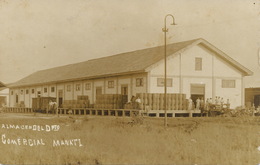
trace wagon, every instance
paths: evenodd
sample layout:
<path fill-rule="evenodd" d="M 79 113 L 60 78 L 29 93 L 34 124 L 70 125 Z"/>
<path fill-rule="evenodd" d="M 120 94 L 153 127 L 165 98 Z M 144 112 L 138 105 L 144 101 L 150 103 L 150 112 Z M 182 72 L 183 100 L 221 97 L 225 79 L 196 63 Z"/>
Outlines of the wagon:
<path fill-rule="evenodd" d="M 54 110 L 51 109 L 49 105 L 50 100 L 51 101 L 56 102 L 56 98 L 54 97 L 39 97 L 35 98 L 32 98 L 32 108 L 34 112 L 47 113 L 47 112 L 49 113 L 53 113 Z"/>
<path fill-rule="evenodd" d="M 207 111 L 208 115 L 208 116 L 212 117 L 221 116 L 230 116 L 231 111 L 229 107 L 229 104 L 225 104 L 221 105 L 217 104 L 212 104 L 210 105 L 209 106 L 209 110 Z"/>

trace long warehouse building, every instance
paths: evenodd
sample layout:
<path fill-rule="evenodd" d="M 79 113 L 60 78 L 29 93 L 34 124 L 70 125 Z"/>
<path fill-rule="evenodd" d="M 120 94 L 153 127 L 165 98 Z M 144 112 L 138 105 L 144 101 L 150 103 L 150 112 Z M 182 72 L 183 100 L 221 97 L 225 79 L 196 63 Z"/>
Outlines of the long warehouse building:
<path fill-rule="evenodd" d="M 14 107 L 23 102 L 27 108 L 32 106 L 32 98 L 39 97 L 56 97 L 58 104 L 61 105 L 66 100 L 76 100 L 78 96 L 88 96 L 91 104 L 95 103 L 97 94 L 118 94 L 127 95 L 129 100 L 138 93 L 164 93 L 164 46 L 160 46 L 151 48 L 124 53 L 102 58 L 95 59 L 79 63 L 62 66 L 36 72 L 14 83 L 9 85 L 10 90 L 9 95 L 9 106 Z M 231 108 L 238 106 L 244 105 L 244 77 L 252 75 L 252 71 L 243 66 L 207 41 L 200 38 L 194 40 L 186 41 L 167 45 L 167 89 L 169 93 L 185 93 L 187 98 L 190 97 L 194 100 L 198 97 L 202 97 L 205 99 L 218 97 L 230 100 Z"/>

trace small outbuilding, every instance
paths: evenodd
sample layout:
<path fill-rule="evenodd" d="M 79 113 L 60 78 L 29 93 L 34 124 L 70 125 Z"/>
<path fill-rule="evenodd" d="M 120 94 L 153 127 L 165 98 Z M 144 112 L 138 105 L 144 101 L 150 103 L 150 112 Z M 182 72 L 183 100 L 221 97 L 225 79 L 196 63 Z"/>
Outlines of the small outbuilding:
<path fill-rule="evenodd" d="M 9 90 L 6 86 L 5 84 L 0 81 L 0 107 L 2 107 L 8 105 L 9 97 Z"/>

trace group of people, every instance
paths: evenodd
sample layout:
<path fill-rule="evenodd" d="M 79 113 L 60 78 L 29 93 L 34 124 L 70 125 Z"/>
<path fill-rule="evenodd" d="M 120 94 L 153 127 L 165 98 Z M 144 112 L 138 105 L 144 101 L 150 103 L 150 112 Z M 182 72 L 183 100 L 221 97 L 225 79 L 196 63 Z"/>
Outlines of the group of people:
<path fill-rule="evenodd" d="M 131 100 L 131 104 L 133 109 L 141 109 L 141 101 L 140 97 L 138 97 L 132 96 Z"/>
<path fill-rule="evenodd" d="M 208 97 L 206 101 L 205 102 L 203 97 L 200 98 L 198 97 L 195 102 L 195 109 L 198 110 L 205 110 L 218 109 L 229 108 L 230 106 L 230 102 L 228 98 L 226 102 L 225 102 L 223 98 L 224 97 L 220 98 L 219 96 L 216 96 L 215 99 L 209 98 Z M 193 108 L 193 101 L 190 97 L 188 103 L 188 110 L 192 110 Z"/>

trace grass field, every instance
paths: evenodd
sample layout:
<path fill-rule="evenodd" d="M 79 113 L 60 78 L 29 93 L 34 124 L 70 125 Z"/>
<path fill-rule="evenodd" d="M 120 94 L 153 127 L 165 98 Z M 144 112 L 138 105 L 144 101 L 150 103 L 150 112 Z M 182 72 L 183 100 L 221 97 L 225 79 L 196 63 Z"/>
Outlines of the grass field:
<path fill-rule="evenodd" d="M 163 118 L 143 118 L 145 119 L 127 117 L 123 118 L 109 117 L 77 116 L 70 117 L 68 116 L 49 116 L 37 114 L 36 117 L 32 114 L 2 114 L 0 116 L 0 122 L 1 126 L 0 131 L 1 138 L 0 147 L 1 151 L 0 158 L 0 164 L 175 164 L 179 165 L 196 164 L 213 164 L 256 165 L 260 163 L 260 152 L 258 148 L 260 145 L 260 118 L 256 117 L 222 118 L 224 117 L 206 118 L 168 118 L 169 128 L 163 128 Z M 24 125 L 60 125 L 59 131 L 37 131 L 21 129 L 8 129 L 3 127 L 3 124 Z M 3 142 L 6 138 L 15 139 L 19 138 L 26 139 L 42 139 L 46 145 L 33 146 L 10 144 L 4 144 Z M 69 146 L 59 146 L 53 147 L 52 141 L 56 139 L 64 140 L 69 139 L 80 139 L 82 146 L 77 145 Z M 5 139 L 2 138 L 4 133 Z"/>

